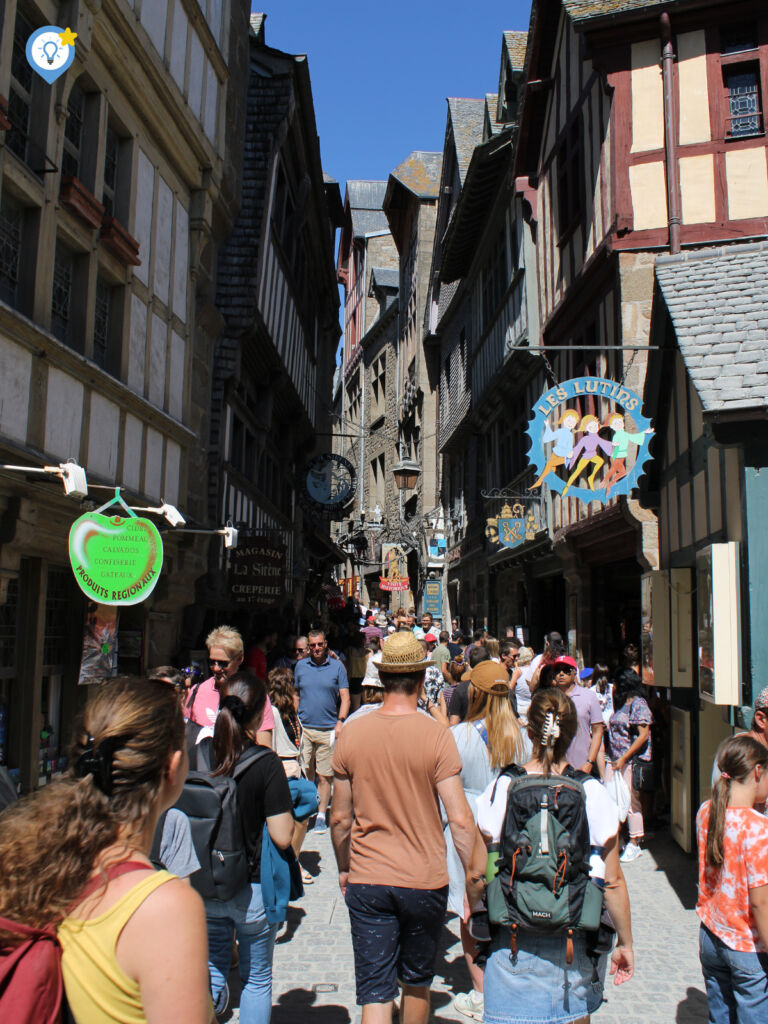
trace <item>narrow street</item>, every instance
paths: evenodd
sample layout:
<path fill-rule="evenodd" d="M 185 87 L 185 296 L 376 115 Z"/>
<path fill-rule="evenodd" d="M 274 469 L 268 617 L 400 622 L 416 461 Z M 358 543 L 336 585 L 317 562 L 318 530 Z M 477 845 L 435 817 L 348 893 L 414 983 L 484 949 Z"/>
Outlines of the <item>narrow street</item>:
<path fill-rule="evenodd" d="M 696 881 L 695 859 L 686 855 L 665 835 L 659 833 L 642 857 L 626 867 L 632 907 L 637 973 L 633 981 L 619 988 L 606 984 L 606 1002 L 593 1019 L 598 1024 L 693 1024 L 707 1021 L 707 1008 L 697 954 Z M 312 873 L 320 872 L 304 899 L 289 910 L 288 928 L 278 940 L 274 957 L 273 1024 L 359 1024 L 360 1012 L 355 1003 L 353 958 L 346 910 L 338 889 L 330 835 L 315 836 L 310 831 L 301 857 Z M 451 1007 L 453 994 L 468 989 L 468 977 L 461 954 L 456 918 L 451 918 L 445 928 L 445 953 L 433 986 L 432 1009 L 434 1022 L 468 1021 Z M 238 1021 L 237 1010 L 229 1020 Z"/>

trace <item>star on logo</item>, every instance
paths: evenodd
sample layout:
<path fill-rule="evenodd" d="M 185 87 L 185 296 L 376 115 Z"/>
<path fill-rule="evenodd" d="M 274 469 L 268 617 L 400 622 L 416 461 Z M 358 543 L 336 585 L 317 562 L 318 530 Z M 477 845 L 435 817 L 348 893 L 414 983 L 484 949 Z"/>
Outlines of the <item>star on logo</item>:
<path fill-rule="evenodd" d="M 68 26 L 64 32 L 59 34 L 59 38 L 62 46 L 74 46 L 75 40 L 77 37 L 78 33 L 73 32 Z"/>

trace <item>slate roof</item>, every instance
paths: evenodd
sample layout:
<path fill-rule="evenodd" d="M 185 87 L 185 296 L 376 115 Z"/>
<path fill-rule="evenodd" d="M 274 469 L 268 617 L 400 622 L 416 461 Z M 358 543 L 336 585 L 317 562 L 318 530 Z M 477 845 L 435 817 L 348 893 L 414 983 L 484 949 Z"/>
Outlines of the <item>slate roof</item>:
<path fill-rule="evenodd" d="M 442 162 L 442 153 L 436 152 L 413 151 L 402 163 L 391 172 L 391 176 L 396 179 L 406 188 L 419 198 L 433 199 L 438 197 Z"/>
<path fill-rule="evenodd" d="M 487 134 L 483 141 L 487 141 L 491 137 L 499 133 L 504 128 L 504 124 L 496 120 L 498 107 L 498 93 L 487 93 L 485 99 L 485 115 L 487 130 Z"/>
<path fill-rule="evenodd" d="M 389 225 L 382 208 L 387 185 L 387 181 L 351 180 L 347 182 L 347 197 L 349 202 L 352 221 L 353 237 L 360 238 L 371 232 L 388 231 Z"/>
<path fill-rule="evenodd" d="M 669 7 L 675 0 L 563 0 L 563 5 L 567 13 L 576 24 L 598 18 L 616 15 L 642 14 L 646 11 L 652 11 L 661 6 Z"/>
<path fill-rule="evenodd" d="M 655 266 L 657 281 L 674 326 L 680 352 L 707 414 L 720 411 L 734 412 L 766 408 L 768 404 L 768 241 L 658 257 Z"/>
<path fill-rule="evenodd" d="M 525 61 L 527 46 L 528 33 L 523 31 L 504 31 L 503 35 L 506 48 L 510 59 L 511 65 L 514 70 L 523 70 L 525 65 Z M 569 0 L 565 0 L 566 8 Z M 590 0 L 594 3 L 598 0 Z"/>
<path fill-rule="evenodd" d="M 399 270 L 396 268 L 385 268 L 375 267 L 371 269 L 372 279 L 372 286 L 386 288 L 399 289 Z"/>
<path fill-rule="evenodd" d="M 449 115 L 452 126 L 460 179 L 463 184 L 475 147 L 482 143 L 485 111 L 485 99 L 448 98 Z"/>

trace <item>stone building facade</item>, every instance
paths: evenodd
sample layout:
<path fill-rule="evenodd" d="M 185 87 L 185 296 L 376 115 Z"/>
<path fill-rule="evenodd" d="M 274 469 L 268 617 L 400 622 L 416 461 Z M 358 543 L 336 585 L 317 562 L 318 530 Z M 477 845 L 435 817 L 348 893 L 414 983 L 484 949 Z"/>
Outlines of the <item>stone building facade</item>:
<path fill-rule="evenodd" d="M 381 543 L 385 530 L 379 523 L 396 524 L 399 519 L 399 501 L 392 470 L 398 458 L 396 419 L 397 403 L 397 356 L 399 257 L 382 206 L 386 190 L 386 181 L 348 181 L 337 263 L 338 279 L 345 289 L 344 346 L 340 380 L 340 399 L 334 449 L 352 461 L 357 473 L 357 492 L 336 528 L 336 534 L 348 557 L 336 573 L 347 594 L 358 593 L 365 602 L 382 599 L 378 587 L 381 564 Z"/>
<path fill-rule="evenodd" d="M 68 26 L 77 33 L 75 62 L 51 87 L 34 73 L 25 60 L 25 42 L 35 28 L 58 21 L 59 5 L 30 0 L 5 0 L 0 40 L 0 118 L 4 144 L 0 151 L 0 453 L 3 463 L 40 467 L 73 458 L 86 468 L 90 485 L 118 486 L 133 505 L 158 505 L 162 499 L 178 507 L 191 525 L 208 526 L 208 508 L 198 483 L 206 476 L 210 368 L 218 324 L 214 308 L 217 246 L 230 229 L 240 195 L 238 142 L 244 120 L 242 97 L 247 63 L 247 5 L 239 0 L 100 2 L 84 0 L 67 5 Z M 3 755 L 26 791 L 60 767 L 73 715 L 86 690 L 77 686 L 86 605 L 67 562 L 68 526 L 82 511 L 57 482 L 0 470 L 0 502 L 3 525 L 0 547 L 0 701 L 7 730 Z M 169 659 L 181 643 L 182 612 L 207 561 L 199 538 L 167 533 L 161 582 L 147 603 L 122 610 L 118 637 L 121 669 L 136 671 Z M 90 500 L 100 505 L 108 494 L 93 490 Z M 41 720 L 53 735 L 40 742 Z"/>
<path fill-rule="evenodd" d="M 302 471 L 318 445 L 318 435 L 330 433 L 330 412 L 324 384 L 331 379 L 339 332 L 339 300 L 333 258 L 336 231 L 342 211 L 338 184 L 323 175 L 307 59 L 277 50 L 265 43 L 265 15 L 251 15 L 241 210 L 219 257 L 217 303 L 222 328 L 214 356 L 207 513 L 212 520 L 236 522 L 243 546 L 269 545 L 282 552 L 274 587 L 268 595 L 232 589 L 231 558 L 215 541 L 210 547 L 208 573 L 198 580 L 196 605 L 188 610 L 188 636 L 201 636 L 218 621 L 235 621 L 250 638 L 274 624 L 299 627 L 313 617 L 323 566 L 332 553 L 327 523 L 315 517 L 300 501 Z M 319 449 L 329 451 L 331 441 L 323 439 Z"/>

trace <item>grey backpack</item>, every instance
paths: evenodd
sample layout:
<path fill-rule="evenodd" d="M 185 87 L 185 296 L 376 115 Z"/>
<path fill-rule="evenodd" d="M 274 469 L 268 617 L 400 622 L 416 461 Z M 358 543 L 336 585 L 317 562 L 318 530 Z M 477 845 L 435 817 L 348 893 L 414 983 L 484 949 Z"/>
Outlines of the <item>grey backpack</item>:
<path fill-rule="evenodd" d="M 190 877 L 191 884 L 204 899 L 230 900 L 249 880 L 250 866 L 246 850 L 242 816 L 238 803 L 237 780 L 257 761 L 271 752 L 267 747 L 251 748 L 242 755 L 234 770 L 233 776 L 213 776 L 208 772 L 193 771 L 189 773 L 176 807 L 187 815 L 190 823 L 193 843 L 201 868 Z"/>

